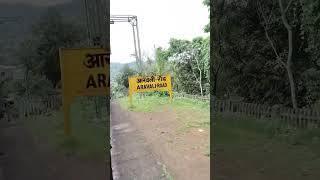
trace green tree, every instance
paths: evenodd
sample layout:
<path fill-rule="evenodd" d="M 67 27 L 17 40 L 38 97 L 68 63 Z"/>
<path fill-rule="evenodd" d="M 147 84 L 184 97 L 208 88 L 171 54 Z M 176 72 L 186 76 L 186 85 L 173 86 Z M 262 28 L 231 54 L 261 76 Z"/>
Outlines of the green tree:
<path fill-rule="evenodd" d="M 309 104 L 316 101 L 320 99 L 320 40 L 319 42 L 320 36 L 320 32 L 319 34 L 320 28 L 320 2 L 318 1 L 304 0 L 300 0 L 299 2 L 301 6 L 302 12 L 301 35 L 304 39 L 308 41 L 308 45 L 304 50 L 309 53 L 313 66 L 308 69 L 304 72 L 304 78 L 309 80 L 306 81 L 307 93 L 307 100 Z"/>
<path fill-rule="evenodd" d="M 210 8 L 210 0 L 204 0 L 203 3 L 204 5 L 208 7 L 208 11 L 211 13 Z M 204 32 L 208 32 L 206 33 L 210 32 L 210 21 L 206 26 L 205 24 L 204 31 Z M 211 16 L 209 15 L 210 16 L 209 18 L 209 20 Z"/>
<path fill-rule="evenodd" d="M 46 96 L 54 91 L 53 83 L 44 76 L 39 74 L 35 74 L 31 72 L 29 72 L 28 77 L 25 81 L 18 83 L 16 90 L 19 92 L 16 92 L 20 95 L 25 95 L 42 96 Z"/>
<path fill-rule="evenodd" d="M 171 39 L 169 43 L 170 45 L 167 51 L 168 59 L 172 60 L 171 64 L 171 68 L 173 73 L 174 85 L 175 90 L 176 90 L 192 94 L 197 94 L 204 95 L 205 93 L 209 93 L 209 57 L 209 38 L 204 38 L 200 37 L 198 38 L 194 38 L 192 41 L 175 39 Z"/>
<path fill-rule="evenodd" d="M 43 74 L 52 82 L 54 86 L 60 81 L 60 75 L 59 52 L 59 48 L 63 47 L 65 48 L 70 47 L 74 47 L 81 43 L 84 39 L 85 35 L 83 27 L 67 20 L 67 19 L 62 17 L 56 9 L 48 9 L 47 13 L 41 18 L 40 22 L 33 27 L 33 32 L 32 36 L 37 42 L 35 59 L 37 63 L 41 64 L 41 68 L 39 73 Z"/>
<path fill-rule="evenodd" d="M 147 57 L 146 55 L 145 60 L 146 61 L 142 62 L 142 65 L 144 69 L 144 74 L 147 75 L 156 75 L 157 73 L 157 68 L 155 60 L 148 56 Z"/>
<path fill-rule="evenodd" d="M 210 81 L 209 71 L 210 67 L 209 46 L 209 37 L 205 39 L 201 37 L 193 39 L 192 44 L 192 49 L 193 57 L 191 61 L 190 60 L 191 68 L 192 72 L 196 80 L 199 85 L 200 91 L 200 93 L 203 97 L 204 93 L 204 86 L 208 87 L 206 88 L 208 89 Z"/>
<path fill-rule="evenodd" d="M 295 86 L 297 106 L 301 107 L 312 102 L 309 97 L 315 95 L 308 95 L 308 92 L 315 92 L 315 90 L 307 89 L 310 85 L 306 79 L 310 80 L 310 73 L 312 70 L 317 71 L 317 67 L 311 57 L 313 54 L 306 50 L 309 45 L 308 34 L 301 26 L 307 21 L 303 19 L 305 16 L 302 10 L 303 6 L 298 0 L 286 1 L 281 1 L 283 6 L 282 11 L 278 1 L 234 0 L 229 1 L 217 0 L 209 5 L 213 6 L 211 13 L 213 17 L 211 24 L 212 36 L 211 55 L 212 61 L 211 65 L 212 85 L 212 92 L 216 95 L 221 98 L 226 94 L 231 93 L 244 97 L 246 101 L 250 102 L 270 104 L 282 104 L 293 107 L 292 92 L 292 84 Z M 293 78 L 289 78 L 288 68 L 290 66 Z M 318 29 L 313 24 L 308 27 L 313 28 Z M 285 20 L 291 26 L 286 26 Z"/>
<path fill-rule="evenodd" d="M 155 52 L 155 60 L 156 74 L 159 75 L 164 75 L 166 69 L 166 65 L 168 60 L 168 53 L 160 47 L 158 47 Z"/>
<path fill-rule="evenodd" d="M 122 86 L 126 88 L 127 90 L 129 87 L 128 77 L 129 77 L 137 74 L 138 73 L 134 70 L 130 68 L 128 64 L 125 64 L 123 68 L 121 70 L 119 74 L 116 79 L 117 84 L 120 86 Z"/>
<path fill-rule="evenodd" d="M 20 45 L 18 51 L 18 58 L 20 62 L 23 66 L 25 70 L 24 78 L 24 82 L 22 82 L 21 86 L 20 91 L 23 90 L 25 95 L 29 96 L 31 94 L 32 90 L 28 84 L 26 83 L 32 82 L 33 79 L 32 78 L 34 72 L 38 72 L 40 71 L 42 66 L 43 66 L 43 61 L 39 62 L 37 62 L 36 57 L 36 51 L 37 43 L 34 39 L 30 38 L 26 38 Z M 21 94 L 23 93 L 21 92 L 20 92 Z M 31 82 L 30 80 L 31 78 Z"/>

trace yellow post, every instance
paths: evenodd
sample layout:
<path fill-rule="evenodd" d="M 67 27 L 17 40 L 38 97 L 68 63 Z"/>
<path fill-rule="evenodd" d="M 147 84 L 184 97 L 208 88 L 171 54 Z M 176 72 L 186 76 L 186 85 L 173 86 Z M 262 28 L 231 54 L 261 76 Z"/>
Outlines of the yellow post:
<path fill-rule="evenodd" d="M 91 62 L 91 58 L 88 58 L 88 56 L 97 57 L 101 58 L 105 60 L 109 61 L 109 57 L 110 53 L 106 48 L 94 48 L 90 47 L 88 48 L 60 48 L 59 51 L 61 73 L 62 91 L 63 100 L 64 122 L 64 132 L 66 136 L 70 136 L 72 132 L 70 112 L 71 104 L 75 97 L 84 96 L 110 95 L 109 63 L 98 65 Z M 99 87 L 96 87 L 96 79 L 99 83 Z M 104 86 L 100 86 L 100 81 L 102 80 Z"/>
<path fill-rule="evenodd" d="M 129 104 L 131 108 L 132 106 L 132 94 L 129 90 Z"/>
<path fill-rule="evenodd" d="M 170 100 L 170 103 L 172 103 L 172 99 L 173 99 L 172 95 L 172 91 L 170 89 L 169 94 L 170 98 L 169 96 Z"/>

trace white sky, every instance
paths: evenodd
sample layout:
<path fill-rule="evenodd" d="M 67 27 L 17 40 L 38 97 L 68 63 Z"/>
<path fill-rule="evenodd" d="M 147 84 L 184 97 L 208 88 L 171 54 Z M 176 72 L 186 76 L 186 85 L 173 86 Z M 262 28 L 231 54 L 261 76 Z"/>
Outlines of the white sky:
<path fill-rule="evenodd" d="M 208 8 L 202 4 L 203 0 L 110 0 L 110 7 L 111 15 L 136 15 L 138 18 L 138 25 L 140 37 L 141 51 L 142 55 L 144 54 L 152 56 L 154 51 L 154 46 L 159 46 L 167 48 L 170 38 L 187 39 L 191 40 L 192 39 L 199 36 L 209 36 L 202 31 L 204 27 L 209 21 L 209 15 Z M 129 23 L 121 23 L 110 24 L 111 58 L 111 62 L 118 62 L 125 63 L 135 61 L 134 57 L 130 56 L 130 54 L 134 54 L 134 47 L 132 27 Z"/>

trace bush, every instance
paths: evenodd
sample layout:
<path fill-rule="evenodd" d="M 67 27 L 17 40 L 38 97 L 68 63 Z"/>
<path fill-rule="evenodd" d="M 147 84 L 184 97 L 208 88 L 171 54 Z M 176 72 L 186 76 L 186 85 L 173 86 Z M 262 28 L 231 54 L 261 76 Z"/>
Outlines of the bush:
<path fill-rule="evenodd" d="M 46 77 L 35 74 L 29 74 L 29 76 L 27 80 L 19 82 L 17 85 L 17 93 L 20 95 L 25 95 L 42 96 L 46 96 L 49 94 L 55 93 L 54 92 L 53 84 L 46 78 Z"/>
<path fill-rule="evenodd" d="M 126 88 L 130 88 L 129 87 L 128 77 L 136 75 L 137 73 L 136 71 L 132 69 L 126 64 L 121 70 L 119 75 L 116 78 L 116 82 L 118 86 L 122 86 Z"/>

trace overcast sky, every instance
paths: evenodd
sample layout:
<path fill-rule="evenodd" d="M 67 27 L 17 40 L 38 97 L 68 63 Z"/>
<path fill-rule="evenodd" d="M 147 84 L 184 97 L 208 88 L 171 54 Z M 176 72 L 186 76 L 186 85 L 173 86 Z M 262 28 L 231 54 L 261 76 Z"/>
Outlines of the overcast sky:
<path fill-rule="evenodd" d="M 111 15 L 137 15 L 138 19 L 141 48 L 141 53 L 153 57 L 154 46 L 158 47 L 159 46 L 167 48 L 168 44 L 170 38 L 191 39 L 198 36 L 209 36 L 202 31 L 204 27 L 209 21 L 209 13 L 207 7 L 203 5 L 203 0 L 110 0 Z M 111 25 L 110 29 L 111 39 L 111 61 L 125 63 L 136 60 L 131 54 L 134 54 L 134 47 L 132 27 L 129 23 L 116 23 Z M 20 2 L 30 3 L 40 5 L 45 5 L 66 2 L 71 0 L 0 0 L 0 2 L 9 2 L 13 3 Z"/>
<path fill-rule="evenodd" d="M 207 7 L 202 4 L 203 0 L 111 0 L 110 5 L 111 11 L 111 15 L 137 15 L 141 45 L 141 53 L 146 55 L 153 56 L 154 46 L 160 46 L 166 48 L 168 47 L 168 43 L 170 38 L 192 39 L 198 36 L 209 36 L 202 31 L 204 27 L 209 21 L 209 13 Z M 111 25 L 110 30 L 111 28 L 111 62 L 118 62 L 125 63 L 136 60 L 129 54 L 134 54 L 134 47 L 132 27 L 129 23 L 116 23 Z"/>

